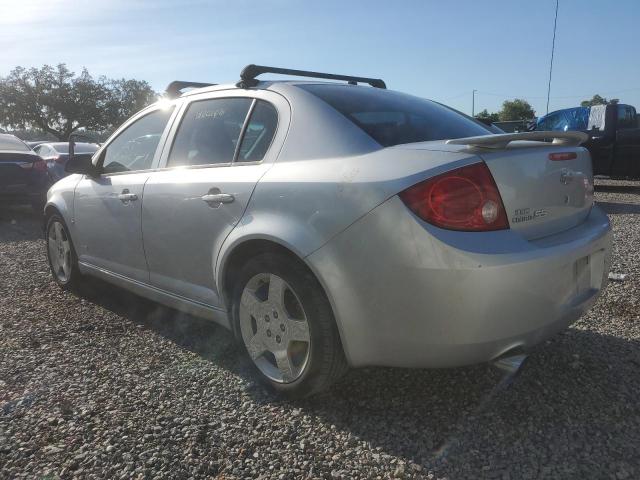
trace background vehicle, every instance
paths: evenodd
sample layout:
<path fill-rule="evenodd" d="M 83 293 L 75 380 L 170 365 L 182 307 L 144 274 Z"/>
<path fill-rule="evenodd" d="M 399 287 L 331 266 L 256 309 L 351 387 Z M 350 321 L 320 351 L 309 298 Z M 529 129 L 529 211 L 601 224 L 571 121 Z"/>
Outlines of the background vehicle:
<path fill-rule="evenodd" d="M 0 203 L 29 203 L 38 211 L 42 211 L 46 198 L 46 191 L 52 183 L 44 161 L 23 142 L 15 136 L 8 134 L 0 134 Z"/>
<path fill-rule="evenodd" d="M 121 126 L 90 160 L 72 157 L 66 167 L 75 174 L 56 183 L 49 192 L 46 211 L 48 255 L 55 280 L 65 288 L 79 283 L 81 274 L 91 274 L 161 302 L 211 319 L 235 331 L 263 380 L 285 394 L 300 396 L 325 388 L 350 366 L 450 367 L 516 356 L 576 320 L 595 300 L 605 284 L 611 235 L 607 216 L 594 205 L 590 154 L 579 145 L 587 136 L 577 132 L 540 132 L 494 135 L 483 125 L 440 104 L 386 89 L 383 80 L 253 66 L 244 68 L 239 84 L 204 87 L 181 95 L 174 91 L 193 84 L 179 82 L 169 89 L 176 97 L 143 110 Z M 351 83 L 257 81 L 256 76 L 266 72 L 339 80 Z M 531 142 L 551 136 L 559 143 Z"/>
<path fill-rule="evenodd" d="M 583 131 L 589 135 L 589 139 L 584 145 L 591 153 L 594 174 L 615 177 L 623 177 L 640 178 L 640 119 L 634 107 L 626 104 L 611 104 L 588 107 L 577 107 L 555 111 L 539 118 L 535 127 L 536 130 L 562 131 Z"/>
<path fill-rule="evenodd" d="M 41 144 L 50 142 L 48 141 L 50 140 L 40 140 L 36 141 L 25 141 L 25 142 L 30 148 L 35 150 L 35 146 L 36 147 Z"/>
<path fill-rule="evenodd" d="M 44 143 L 36 145 L 33 149 L 38 155 L 44 159 L 52 179 L 55 182 L 67 175 L 65 171 L 65 166 L 69 156 L 69 146 L 68 142 L 57 142 L 53 143 Z M 97 144 L 87 143 L 75 143 L 75 155 L 79 157 L 86 157 L 90 158 L 99 148 Z"/>

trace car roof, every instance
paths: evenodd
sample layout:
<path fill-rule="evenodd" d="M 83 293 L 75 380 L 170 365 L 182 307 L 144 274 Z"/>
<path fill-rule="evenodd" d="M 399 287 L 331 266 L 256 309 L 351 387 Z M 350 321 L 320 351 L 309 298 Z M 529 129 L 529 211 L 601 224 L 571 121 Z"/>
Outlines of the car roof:
<path fill-rule="evenodd" d="M 269 90 L 273 87 L 284 87 L 285 91 L 289 87 L 295 88 L 299 85 L 308 85 L 317 84 L 342 86 L 350 88 L 365 88 L 370 89 L 375 87 L 360 85 L 351 85 L 345 82 L 333 81 L 330 82 L 322 81 L 288 80 L 260 80 L 256 85 L 248 88 L 244 88 L 235 83 L 218 84 L 205 87 L 191 89 L 183 93 L 178 98 L 182 98 L 203 93 L 227 90 Z M 383 91 L 386 89 L 375 89 Z"/>

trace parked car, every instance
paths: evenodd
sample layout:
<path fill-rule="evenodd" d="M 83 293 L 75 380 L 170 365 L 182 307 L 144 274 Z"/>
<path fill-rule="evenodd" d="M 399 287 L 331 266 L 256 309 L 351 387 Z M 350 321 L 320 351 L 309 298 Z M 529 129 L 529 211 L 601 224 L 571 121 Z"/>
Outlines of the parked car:
<path fill-rule="evenodd" d="M 40 140 L 36 141 L 25 141 L 25 142 L 31 149 L 35 149 L 38 145 L 49 142 L 49 140 Z"/>
<path fill-rule="evenodd" d="M 64 168 L 69 157 L 69 142 L 56 142 L 52 143 L 45 143 L 37 145 L 33 150 L 46 161 L 47 167 L 53 181 L 57 181 L 67 175 Z M 97 144 L 89 143 L 75 143 L 75 155 L 79 157 L 85 157 L 90 158 L 99 148 Z"/>
<path fill-rule="evenodd" d="M 46 199 L 46 192 L 51 183 L 45 162 L 21 140 L 12 134 L 0 134 L 0 204 L 30 204 L 36 210 L 42 212 Z"/>
<path fill-rule="evenodd" d="M 76 287 L 87 273 L 172 307 L 209 318 L 232 330 L 243 344 L 261 379 L 289 396 L 307 395 L 327 387 L 350 366 L 449 367 L 501 360 L 519 362 L 529 349 L 573 322 L 594 302 L 606 284 L 611 238 L 609 219 L 594 203 L 589 151 L 578 146 L 587 136 L 578 132 L 535 132 L 494 135 L 481 124 L 438 103 L 385 89 L 383 80 L 253 66 L 244 68 L 239 84 L 211 86 L 178 93 L 189 82 L 176 82 L 168 90 L 176 97 L 145 108 L 120 127 L 92 158 L 70 158 L 66 168 L 74 174 L 56 183 L 49 192 L 46 213 L 47 252 L 54 280 L 64 288 Z M 257 81 L 256 76 L 267 72 L 349 82 Z M 556 144 L 521 140 L 538 140 L 552 136 Z"/>
<path fill-rule="evenodd" d="M 592 156 L 594 174 L 624 178 L 640 178 L 640 119 L 634 107 L 626 104 L 613 104 L 588 107 L 577 107 L 555 111 L 538 119 L 535 130 L 569 131 L 583 131 L 589 135 L 589 140 L 585 144 Z"/>

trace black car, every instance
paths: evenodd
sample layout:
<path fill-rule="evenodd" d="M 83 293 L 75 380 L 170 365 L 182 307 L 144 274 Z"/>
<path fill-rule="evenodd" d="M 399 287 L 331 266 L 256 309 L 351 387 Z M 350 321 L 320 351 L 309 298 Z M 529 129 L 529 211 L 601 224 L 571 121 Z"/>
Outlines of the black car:
<path fill-rule="evenodd" d="M 46 200 L 46 193 L 52 182 L 45 161 L 32 150 L 24 142 L 13 135 L 7 134 L 0 134 L 0 205 L 7 204 L 30 204 L 38 211 L 42 210 Z"/>
<path fill-rule="evenodd" d="M 577 107 L 556 111 L 539 118 L 535 126 L 535 130 L 583 131 L 589 135 L 589 139 L 584 145 L 591 153 L 594 174 L 622 178 L 633 178 L 640 179 L 640 117 L 633 106 L 622 104 L 611 104 L 586 107 Z"/>
<path fill-rule="evenodd" d="M 36 153 L 45 160 L 51 177 L 54 182 L 57 181 L 67 175 L 65 168 L 66 163 L 69 157 L 69 146 L 68 142 L 48 142 L 37 145 L 33 148 Z M 84 143 L 80 142 L 75 144 L 74 151 L 74 157 L 86 157 L 91 158 L 94 153 L 98 150 L 99 145 L 92 143 Z"/>

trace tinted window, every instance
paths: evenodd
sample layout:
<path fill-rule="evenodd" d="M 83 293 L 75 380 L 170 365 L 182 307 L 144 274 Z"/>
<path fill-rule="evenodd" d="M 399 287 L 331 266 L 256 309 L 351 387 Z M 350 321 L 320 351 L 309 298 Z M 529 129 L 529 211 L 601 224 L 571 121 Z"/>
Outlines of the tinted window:
<path fill-rule="evenodd" d="M 396 92 L 373 88 L 341 85 L 311 84 L 299 86 L 325 101 L 362 129 L 382 146 L 390 146 L 398 144 L 486 135 L 491 133 L 485 126 L 444 106 L 428 100 Z"/>
<path fill-rule="evenodd" d="M 128 127 L 113 141 L 108 145 L 103 155 L 103 172 L 108 173 L 142 170 L 151 168 L 154 156 L 161 136 L 173 111 L 173 108 L 157 110 L 139 119 Z"/>
<path fill-rule="evenodd" d="M 277 127 L 278 117 L 276 109 L 270 103 L 260 100 L 258 100 L 252 112 L 251 117 L 243 137 L 238 156 L 236 161 L 241 162 L 260 161 L 265 155 L 274 136 Z"/>
<path fill-rule="evenodd" d="M 0 150 L 19 151 L 30 151 L 31 149 L 24 143 L 16 137 L 12 135 L 0 135 Z"/>
<path fill-rule="evenodd" d="M 618 128 L 635 128 L 635 112 L 633 108 L 626 105 L 617 105 L 618 117 Z"/>
<path fill-rule="evenodd" d="M 233 162 L 236 145 L 246 118 L 252 99 L 246 98 L 224 98 L 198 101 L 191 104 L 185 114 L 177 133 L 168 161 L 168 166 L 199 165 Z"/>

